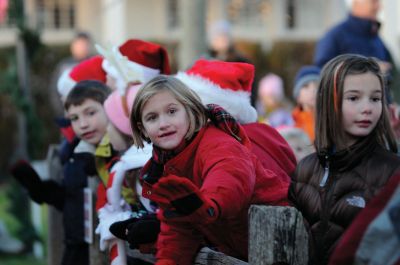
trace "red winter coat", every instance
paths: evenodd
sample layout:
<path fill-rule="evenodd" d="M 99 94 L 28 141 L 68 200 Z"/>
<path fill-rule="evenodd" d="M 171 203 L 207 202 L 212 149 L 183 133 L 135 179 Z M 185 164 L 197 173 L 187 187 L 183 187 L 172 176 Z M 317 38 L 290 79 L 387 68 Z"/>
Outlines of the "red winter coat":
<path fill-rule="evenodd" d="M 188 146 L 180 154 L 165 163 L 163 177 L 171 174 L 191 179 L 194 184 L 199 187 L 203 195 L 217 203 L 219 212 L 218 219 L 210 224 L 206 224 L 200 220 L 194 223 L 161 222 L 161 230 L 157 243 L 157 259 L 171 259 L 180 265 L 192 264 L 197 252 L 203 243 L 210 244 L 225 254 L 247 260 L 248 250 L 248 210 L 251 204 L 287 205 L 287 199 L 288 183 L 279 178 L 271 171 L 265 170 L 260 162 L 251 152 L 248 147 L 243 145 L 229 135 L 209 124 L 202 129 Z M 143 181 L 143 196 L 152 199 L 151 185 Z M 144 172 L 150 165 L 146 164 Z"/>

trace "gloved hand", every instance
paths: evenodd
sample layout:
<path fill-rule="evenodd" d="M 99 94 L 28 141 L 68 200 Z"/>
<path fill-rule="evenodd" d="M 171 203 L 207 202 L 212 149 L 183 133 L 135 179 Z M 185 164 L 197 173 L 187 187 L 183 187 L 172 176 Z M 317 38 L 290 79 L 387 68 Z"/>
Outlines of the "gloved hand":
<path fill-rule="evenodd" d="M 112 240 L 116 239 L 114 235 L 110 233 L 110 226 L 115 222 L 128 219 L 131 213 L 130 212 L 118 211 L 114 211 L 111 205 L 106 205 L 98 211 L 99 223 L 95 231 L 95 233 L 100 235 L 100 250 L 105 251 L 109 246 Z"/>
<path fill-rule="evenodd" d="M 42 185 L 42 181 L 37 173 L 27 161 L 20 160 L 11 167 L 10 171 L 13 177 L 26 189 L 27 189 L 32 200 L 40 204 L 43 202 L 42 191 L 41 187 Z"/>
<path fill-rule="evenodd" d="M 140 217 L 136 217 L 123 221 L 115 223 L 111 225 L 110 230 L 115 236 L 121 239 L 128 241 L 130 245 L 128 246 L 132 249 L 139 249 L 143 253 L 147 253 L 151 252 L 152 247 L 152 243 L 156 242 L 158 235 L 160 231 L 160 221 L 157 219 L 155 214 L 150 214 Z"/>
<path fill-rule="evenodd" d="M 160 179 L 157 183 L 153 185 L 149 199 L 159 204 L 160 208 L 161 208 L 158 213 L 158 218 L 161 220 L 210 223 L 218 219 L 219 211 L 217 204 L 212 200 L 203 195 L 198 187 L 188 179 L 183 177 L 179 177 L 174 175 L 170 175 Z"/>

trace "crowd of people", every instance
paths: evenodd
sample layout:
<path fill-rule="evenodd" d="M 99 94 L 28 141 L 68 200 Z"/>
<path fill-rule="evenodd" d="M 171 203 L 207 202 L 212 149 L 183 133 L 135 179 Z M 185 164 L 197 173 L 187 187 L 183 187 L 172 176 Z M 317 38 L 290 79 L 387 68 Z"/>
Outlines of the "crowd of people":
<path fill-rule="evenodd" d="M 398 249 L 400 242 L 400 206 L 399 179 L 400 158 L 397 154 L 396 117 L 391 110 L 393 103 L 388 86 L 390 60 L 374 49 L 386 49 L 381 41 L 365 42 L 352 33 L 348 44 L 356 39 L 366 45 L 377 44 L 365 49 L 337 48 L 330 39 L 361 28 L 351 25 L 356 22 L 366 26 L 377 20 L 368 12 L 377 11 L 374 0 L 354 0 L 348 20 L 328 33 L 316 47 L 316 65 L 305 65 L 298 70 L 293 88 L 294 107 L 285 99 L 283 79 L 274 73 L 268 73 L 258 84 L 258 101 L 252 105 L 255 67 L 249 62 L 225 61 L 213 58 L 200 58 L 187 69 L 172 75 L 166 50 L 158 44 L 132 38 L 120 45 L 111 47 L 96 46 L 98 54 L 81 61 L 60 76 L 57 84 L 65 115 L 59 122 L 64 137 L 60 146 L 60 156 L 63 167 L 63 181 L 42 180 L 28 162 L 21 161 L 12 166 L 11 173 L 29 193 L 32 200 L 54 206 L 63 213 L 65 246 L 62 264 L 89 265 L 89 248 L 84 239 L 83 192 L 90 177 L 98 179 L 95 210 L 98 216 L 96 233 L 101 251 L 107 252 L 110 265 L 147 264 L 144 260 L 130 259 L 127 248 L 156 256 L 156 265 L 192 265 L 200 248 L 205 246 L 244 261 L 248 261 L 248 209 L 252 205 L 292 206 L 301 212 L 309 234 L 310 264 L 400 264 Z M 379 38 L 375 31 L 371 38 Z"/>

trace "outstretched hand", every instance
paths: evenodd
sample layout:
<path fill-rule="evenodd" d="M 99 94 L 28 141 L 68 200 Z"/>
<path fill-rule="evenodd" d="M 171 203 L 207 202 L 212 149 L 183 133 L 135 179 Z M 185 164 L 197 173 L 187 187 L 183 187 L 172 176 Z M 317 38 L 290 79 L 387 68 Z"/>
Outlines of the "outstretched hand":
<path fill-rule="evenodd" d="M 24 160 L 20 160 L 13 165 L 10 170 L 11 174 L 25 189 L 27 189 L 32 199 L 33 200 L 38 203 L 42 203 L 43 199 L 41 195 L 41 189 L 42 181 L 37 173 L 33 168 L 28 162 Z"/>
<path fill-rule="evenodd" d="M 170 175 L 160 179 L 152 188 L 152 193 L 148 198 L 160 205 L 161 210 L 158 216 L 161 220 L 188 221 L 191 222 L 211 222 L 217 218 L 218 214 L 218 208 L 215 202 L 204 196 L 198 187 L 188 179 L 184 177 L 179 177 L 174 175 Z"/>

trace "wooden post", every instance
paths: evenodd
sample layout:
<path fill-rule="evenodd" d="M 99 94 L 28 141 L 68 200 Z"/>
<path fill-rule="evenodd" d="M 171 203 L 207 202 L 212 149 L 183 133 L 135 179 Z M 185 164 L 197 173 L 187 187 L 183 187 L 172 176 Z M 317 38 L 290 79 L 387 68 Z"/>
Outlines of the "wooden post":
<path fill-rule="evenodd" d="M 62 256 L 64 245 L 64 231 L 63 226 L 62 213 L 53 207 L 48 207 L 48 228 L 47 247 L 48 251 L 47 255 L 47 260 L 49 265 L 57 265 L 61 264 Z M 62 178 L 62 168 L 59 156 L 59 149 L 58 145 L 49 145 L 46 161 L 47 161 L 49 178 L 58 182 L 60 182 Z"/>
<path fill-rule="evenodd" d="M 249 211 L 249 264 L 254 265 L 270 265 L 280 263 L 294 265 L 306 265 L 308 262 L 308 234 L 304 226 L 302 214 L 293 207 L 266 206 L 256 205 L 252 205 Z"/>
<path fill-rule="evenodd" d="M 94 234 L 93 235 L 93 241 L 89 246 L 89 264 L 92 265 L 107 265 L 109 264 L 108 260 L 108 256 L 106 252 L 101 252 L 100 249 L 100 239 L 98 235 Z M 93 209 L 92 214 L 93 222 L 92 224 L 93 230 L 92 232 L 93 234 L 98 224 L 98 219 L 97 214 L 95 208 L 96 196 L 95 196 L 97 188 L 99 184 L 99 178 L 94 176 L 92 177 L 88 177 L 88 186 L 92 191 L 93 201 L 92 199 L 93 204 L 92 205 Z"/>

